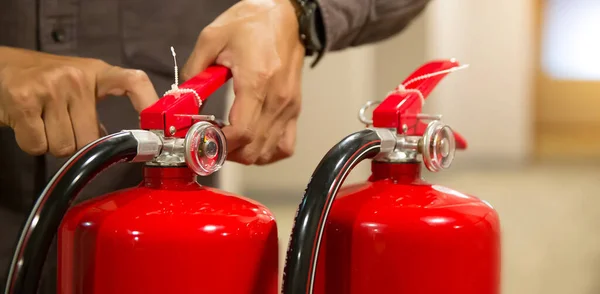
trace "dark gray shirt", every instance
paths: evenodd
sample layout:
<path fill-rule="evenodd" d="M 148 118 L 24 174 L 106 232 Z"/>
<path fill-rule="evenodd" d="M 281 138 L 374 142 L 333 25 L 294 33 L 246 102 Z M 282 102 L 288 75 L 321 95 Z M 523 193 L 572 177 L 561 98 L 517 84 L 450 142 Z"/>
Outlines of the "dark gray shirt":
<path fill-rule="evenodd" d="M 232 0 L 17 0 L 0 0 L 0 46 L 26 48 L 56 54 L 96 58 L 120 66 L 141 69 L 147 72 L 159 93 L 167 90 L 173 81 L 172 62 L 169 47 L 174 46 L 180 56 L 189 56 L 199 32 L 222 12 L 237 2 Z M 9 128 L 0 128 L 0 289 L 4 288 L 6 274 L 19 231 L 39 191 L 64 161 L 47 156 L 33 157 L 22 152 L 15 143 L 14 134 Z M 333 51 L 382 40 L 400 31 L 425 7 L 427 0 L 320 0 L 326 35 L 327 51 Z M 140 165 L 118 165 L 96 178 L 82 194 L 80 200 L 118 189 L 135 185 L 141 180 Z M 138 128 L 137 115 L 127 99 L 122 97 L 109 97 L 98 103 L 99 118 L 109 132 Z M 53 248 L 47 263 L 48 269 L 42 283 L 42 293 L 55 293 L 55 287 L 55 253 Z M 204 111 L 219 115 L 225 112 L 219 97 L 225 94 L 221 91 L 215 93 L 215 99 L 209 99 Z M 201 180 L 203 184 L 216 185 L 216 177 L 209 177 Z"/>

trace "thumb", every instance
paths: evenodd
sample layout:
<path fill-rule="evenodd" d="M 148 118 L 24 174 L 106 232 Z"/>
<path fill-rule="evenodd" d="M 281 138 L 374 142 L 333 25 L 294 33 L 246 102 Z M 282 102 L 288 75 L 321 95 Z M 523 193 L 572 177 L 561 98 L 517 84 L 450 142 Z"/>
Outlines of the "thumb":
<path fill-rule="evenodd" d="M 97 97 L 103 97 L 107 95 L 123 96 L 125 95 L 129 97 L 133 106 L 137 112 L 139 112 L 155 103 L 159 98 L 149 78 L 146 73 L 140 70 L 125 69 L 115 66 L 111 66 L 111 67 L 97 74 L 96 81 L 97 87 Z"/>
<path fill-rule="evenodd" d="M 221 28 L 206 27 L 200 34 L 193 50 L 182 70 L 182 77 L 185 81 L 200 73 L 216 61 L 218 56 L 224 48 L 226 43 L 226 32 L 222 32 Z"/>

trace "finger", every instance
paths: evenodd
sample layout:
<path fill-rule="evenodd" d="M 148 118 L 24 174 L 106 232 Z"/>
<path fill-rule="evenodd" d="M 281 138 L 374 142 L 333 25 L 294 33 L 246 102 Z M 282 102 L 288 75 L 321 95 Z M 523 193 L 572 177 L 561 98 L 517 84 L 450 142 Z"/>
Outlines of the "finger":
<path fill-rule="evenodd" d="M 77 88 L 75 88 L 68 94 L 71 95 L 68 106 L 69 115 L 71 119 L 77 150 L 81 149 L 88 144 L 99 138 L 100 135 L 98 125 L 96 109 L 95 104 L 96 100 L 94 91 L 89 84 L 82 84 Z"/>
<path fill-rule="evenodd" d="M 256 163 L 260 165 L 268 164 L 281 159 L 291 156 L 294 150 L 294 146 L 296 130 L 296 122 L 301 110 L 301 92 L 300 85 L 302 77 L 303 53 L 299 51 L 292 55 L 292 60 L 287 64 L 285 72 L 289 74 L 277 75 L 274 84 L 281 85 L 281 89 L 275 97 L 271 97 L 265 103 L 264 112 L 279 113 L 275 123 L 270 131 L 271 133 L 261 152 L 260 156 Z M 282 142 L 289 142 L 284 145 L 282 150 Z"/>
<path fill-rule="evenodd" d="M 281 113 L 281 111 L 272 109 L 267 111 L 264 106 L 262 112 L 261 112 L 257 122 L 256 127 L 252 141 L 248 144 L 232 152 L 230 156 L 231 160 L 245 164 L 252 164 L 257 163 L 257 161 L 265 149 L 267 143 L 275 137 L 281 136 L 285 122 L 290 118 L 289 112 Z M 279 112 L 284 116 L 277 120 L 276 117 Z"/>
<path fill-rule="evenodd" d="M 256 163 L 260 165 L 270 163 L 272 158 L 277 150 L 278 141 L 280 141 L 289 121 L 298 117 L 300 110 L 300 96 L 301 91 L 299 85 L 301 71 L 294 71 L 289 68 L 272 78 L 272 84 L 280 88 L 273 91 L 274 95 L 269 96 L 265 102 L 261 119 L 267 120 L 268 127 L 268 131 L 267 139 L 260 150 L 260 155 Z"/>
<path fill-rule="evenodd" d="M 67 105 L 61 98 L 54 98 L 53 100 L 46 104 L 43 115 L 46 137 L 48 144 L 48 149 L 51 154 L 57 157 L 64 157 L 69 156 L 75 152 L 76 145 L 71 121 Z"/>
<path fill-rule="evenodd" d="M 257 129 L 256 134 L 252 138 L 251 144 L 247 144 L 239 147 L 239 148 L 232 151 L 228 156 L 229 160 L 248 165 L 254 164 L 259 157 L 262 149 L 264 145 L 268 138 L 268 131 L 266 126 L 262 126 Z M 229 139 L 228 142 L 229 145 Z"/>
<path fill-rule="evenodd" d="M 260 134 L 257 123 L 260 117 L 263 104 L 265 100 L 268 81 L 270 74 L 256 72 L 251 70 L 247 71 L 238 71 L 234 70 L 233 73 L 235 98 L 232 106 L 230 110 L 229 119 L 230 125 L 222 129 L 228 141 L 228 151 L 232 152 L 254 141 Z"/>
<path fill-rule="evenodd" d="M 277 146 L 279 141 L 281 140 L 287 126 L 289 120 L 290 120 L 296 116 L 296 112 L 291 109 L 291 107 L 287 107 L 284 111 L 282 111 L 279 115 L 271 124 L 272 127 L 268 130 L 267 129 L 268 134 L 267 138 L 261 149 L 259 150 L 260 154 L 255 164 L 261 165 L 270 163 L 270 159 L 275 155 L 273 154 L 277 152 Z"/>
<path fill-rule="evenodd" d="M 25 152 L 35 156 L 45 154 L 48 149 L 45 130 L 44 123 L 41 117 L 41 110 L 40 112 L 40 116 L 34 116 L 16 121 L 13 128 L 18 146 Z"/>
<path fill-rule="evenodd" d="M 155 103 L 159 98 L 147 74 L 141 70 L 127 69 L 115 66 L 112 66 L 98 73 L 96 78 L 97 88 L 97 97 L 103 97 L 107 95 L 123 96 L 125 95 L 129 97 L 133 106 L 138 113 Z"/>
<path fill-rule="evenodd" d="M 276 151 L 268 158 L 261 158 L 259 164 L 269 164 L 292 156 L 294 152 L 296 143 L 297 131 L 297 119 L 293 119 L 288 121 L 285 129 L 277 144 Z"/>
<path fill-rule="evenodd" d="M 223 132 L 227 141 L 227 148 L 228 154 L 231 154 L 237 150 L 242 146 L 244 146 L 251 142 L 253 135 L 248 132 L 250 131 L 229 125 L 227 125 L 222 128 Z"/>
<path fill-rule="evenodd" d="M 283 119 L 278 119 L 270 130 L 268 130 L 268 134 L 269 134 L 261 149 L 257 150 L 259 155 L 255 163 L 255 164 L 260 165 L 268 164 L 276 151 L 277 143 L 281 139 L 283 134 L 286 121 L 282 120 Z"/>
<path fill-rule="evenodd" d="M 201 72 L 215 62 L 220 52 L 224 49 L 226 42 L 226 37 L 222 31 L 217 28 L 210 27 L 206 27 L 200 34 L 197 40 L 194 48 L 190 56 L 186 62 L 182 70 L 182 79 L 187 80 Z"/>

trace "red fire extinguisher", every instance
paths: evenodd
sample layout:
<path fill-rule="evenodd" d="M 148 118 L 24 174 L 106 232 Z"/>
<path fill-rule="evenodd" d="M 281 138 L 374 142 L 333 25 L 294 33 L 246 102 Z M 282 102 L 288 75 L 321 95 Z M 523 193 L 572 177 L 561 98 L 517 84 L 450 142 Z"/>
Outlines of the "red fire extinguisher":
<path fill-rule="evenodd" d="M 313 173 L 296 216 L 285 267 L 283 289 L 286 294 L 324 293 L 329 294 L 405 293 L 416 294 L 500 294 L 500 235 L 498 215 L 488 203 L 475 197 L 438 185 L 425 182 L 420 174 L 422 162 L 429 171 L 436 172 L 449 167 L 454 157 L 455 149 L 466 149 L 466 141 L 441 121 L 439 116 L 421 114 L 424 100 L 445 75 L 462 67 L 454 60 L 440 60 L 425 64 L 411 75 L 375 108 L 371 122 L 364 117 L 365 109 L 377 103 L 369 102 L 360 112 L 361 120 L 372 127 L 352 134 L 343 139 L 328 152 Z M 345 178 L 354 166 L 365 159 L 372 159 L 372 173 L 367 182 L 342 187 Z"/>
<path fill-rule="evenodd" d="M 208 175 L 220 169 L 226 157 L 226 140 L 213 117 L 199 115 L 202 102 L 232 76 L 226 67 L 213 66 L 178 87 L 176 82 L 172 90 L 152 106 L 140 113 L 141 130 L 124 131 L 104 137 L 86 146 L 70 159 L 52 179 L 37 201 L 27 221 L 19 241 L 10 269 L 5 294 L 36 294 L 43 264 L 54 236 L 58 231 L 58 294 L 179 293 L 278 293 L 278 245 L 277 228 L 272 214 L 265 206 L 251 200 L 197 184 L 194 177 Z M 111 165 L 122 162 L 145 162 L 143 182 L 139 186 L 95 198 L 70 207 L 71 203 L 84 186 L 97 174 Z"/>

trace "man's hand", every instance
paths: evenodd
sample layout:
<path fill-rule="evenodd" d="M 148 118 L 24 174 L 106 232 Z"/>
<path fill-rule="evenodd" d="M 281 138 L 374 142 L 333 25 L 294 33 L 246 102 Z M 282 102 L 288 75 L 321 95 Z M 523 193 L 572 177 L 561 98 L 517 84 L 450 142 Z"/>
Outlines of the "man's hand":
<path fill-rule="evenodd" d="M 96 105 L 97 100 L 107 95 L 127 95 L 138 112 L 159 99 L 147 75 L 142 71 L 119 68 L 98 60 L 81 58 L 58 56 L 26 50 L 0 47 L 0 125 L 8 125 L 14 130 L 17 142 L 21 149 L 32 155 L 40 155 L 49 152 L 58 157 L 68 156 L 99 137 L 101 129 L 97 120 Z"/>
<path fill-rule="evenodd" d="M 236 97 L 230 112 L 229 121 L 231 125 L 223 128 L 228 141 L 229 160 L 245 164 L 268 164 L 291 156 L 294 150 L 296 135 L 296 123 L 300 112 L 301 96 L 300 90 L 302 69 L 305 49 L 299 39 L 297 18 L 291 0 L 242 0 L 221 15 L 201 32 L 194 49 L 183 70 L 183 78 L 189 79 L 214 63 L 228 67 L 232 70 L 234 87 Z"/>

